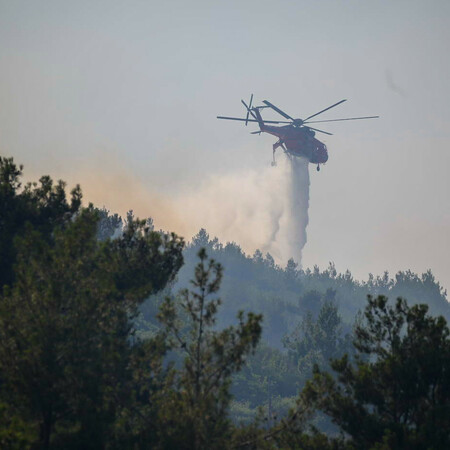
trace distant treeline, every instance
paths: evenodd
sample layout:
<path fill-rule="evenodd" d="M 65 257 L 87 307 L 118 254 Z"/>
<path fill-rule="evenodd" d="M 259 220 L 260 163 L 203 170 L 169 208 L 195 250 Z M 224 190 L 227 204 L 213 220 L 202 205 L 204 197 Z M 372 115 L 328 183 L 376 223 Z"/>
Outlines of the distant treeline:
<path fill-rule="evenodd" d="M 200 248 L 205 248 L 210 256 L 221 263 L 226 268 L 222 285 L 222 296 L 224 304 L 222 313 L 226 324 L 227 308 L 231 309 L 231 318 L 236 308 L 264 313 L 266 317 L 265 328 L 268 344 L 277 345 L 280 340 L 277 336 L 283 336 L 287 330 L 292 330 L 307 311 L 317 315 L 324 300 L 329 299 L 335 301 L 345 322 L 352 324 L 357 314 L 365 308 L 367 295 L 377 296 L 382 295 L 386 296 L 394 302 L 397 297 L 407 298 L 410 304 L 425 303 L 429 306 L 430 312 L 450 319 L 450 305 L 447 299 L 447 294 L 435 278 L 430 270 L 420 275 L 408 271 L 400 271 L 391 278 L 386 270 L 381 277 L 370 274 L 367 281 L 357 281 L 348 269 L 345 273 L 338 273 L 333 263 L 323 270 L 316 266 L 312 269 L 299 270 L 292 258 L 284 268 L 277 266 L 270 254 L 264 255 L 258 250 L 251 256 L 246 255 L 237 243 L 221 244 L 217 238 L 211 239 L 206 230 L 202 229 L 184 249 L 184 265 L 178 274 L 176 288 L 187 286 L 195 263 L 196 254 Z"/>

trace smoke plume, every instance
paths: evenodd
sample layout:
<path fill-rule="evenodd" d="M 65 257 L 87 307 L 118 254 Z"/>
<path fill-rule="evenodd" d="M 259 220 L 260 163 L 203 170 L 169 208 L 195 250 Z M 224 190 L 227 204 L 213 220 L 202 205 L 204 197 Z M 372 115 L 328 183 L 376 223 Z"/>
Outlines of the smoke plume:
<path fill-rule="evenodd" d="M 269 252 L 277 262 L 284 265 L 291 257 L 300 265 L 303 248 L 307 240 L 306 230 L 308 223 L 309 191 L 310 181 L 307 159 L 281 157 L 276 168 L 269 167 L 258 170 L 251 170 L 209 178 L 198 190 L 188 193 L 176 199 L 176 208 L 190 228 L 190 236 L 203 226 L 208 232 L 223 241 L 236 241 L 247 253 L 252 253 L 258 248 L 264 253 Z"/>
<path fill-rule="evenodd" d="M 246 253 L 251 254 L 257 249 L 272 255 L 277 263 L 284 265 L 290 257 L 300 264 L 302 250 L 306 242 L 306 228 L 308 224 L 309 185 L 308 161 L 296 158 L 289 159 L 281 154 L 278 159 L 278 166 L 259 169 L 250 169 L 224 174 L 212 174 L 205 177 L 197 186 L 178 192 L 168 194 L 159 190 L 142 179 L 138 179 L 128 170 L 110 158 L 71 174 L 67 180 L 71 186 L 76 182 L 81 183 L 85 200 L 124 216 L 129 209 L 134 210 L 135 215 L 141 218 L 152 217 L 157 229 L 173 231 L 189 240 L 202 228 L 206 229 L 211 237 L 217 236 L 221 242 L 237 242 Z"/>

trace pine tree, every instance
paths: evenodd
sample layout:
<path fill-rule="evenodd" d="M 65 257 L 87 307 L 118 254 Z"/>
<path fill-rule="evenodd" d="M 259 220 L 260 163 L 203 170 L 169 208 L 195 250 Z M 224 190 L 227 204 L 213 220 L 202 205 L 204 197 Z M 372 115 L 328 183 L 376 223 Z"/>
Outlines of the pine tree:
<path fill-rule="evenodd" d="M 242 311 L 238 315 L 238 325 L 229 327 L 219 331 L 214 329 L 217 311 L 221 301 L 215 295 L 219 290 L 222 277 L 222 266 L 209 258 L 203 248 L 198 254 L 200 261 L 195 270 L 195 278 L 191 281 L 192 289 L 182 291 L 178 302 L 168 297 L 161 308 L 160 319 L 173 344 L 184 356 L 183 366 L 176 374 L 176 390 L 164 409 L 162 420 L 166 424 L 166 447 L 177 448 L 202 449 L 227 448 L 229 444 L 231 425 L 227 415 L 230 399 L 229 391 L 232 374 L 240 370 L 245 361 L 246 356 L 257 346 L 261 332 L 261 316 L 248 313 L 246 320 Z"/>

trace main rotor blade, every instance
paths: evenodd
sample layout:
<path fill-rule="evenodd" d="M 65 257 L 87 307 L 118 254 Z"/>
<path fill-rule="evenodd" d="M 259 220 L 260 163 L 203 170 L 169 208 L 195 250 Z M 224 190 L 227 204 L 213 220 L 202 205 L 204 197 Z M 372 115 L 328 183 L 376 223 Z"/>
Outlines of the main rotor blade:
<path fill-rule="evenodd" d="M 217 116 L 218 119 L 235 120 L 240 121 L 244 121 L 245 123 L 246 119 L 244 118 L 240 118 L 221 116 Z M 285 124 L 289 124 L 292 122 L 282 121 L 262 120 L 262 122 L 266 123 L 281 124 L 279 123 Z M 258 122 L 258 120 L 250 119 L 248 119 L 248 122 Z"/>
<path fill-rule="evenodd" d="M 332 135 L 334 134 L 325 131 L 314 128 L 307 126 L 305 127 L 315 131 L 328 135 Z"/>
<path fill-rule="evenodd" d="M 264 105 L 265 104 L 277 112 L 284 117 L 291 120 L 295 120 L 293 118 L 284 112 L 274 105 L 268 101 L 267 100 L 263 100 Z"/>
<path fill-rule="evenodd" d="M 305 123 L 317 123 L 330 122 L 341 121 L 354 120 L 369 119 L 378 118 L 381 116 L 368 116 L 364 117 L 360 117 L 348 118 L 339 119 L 323 120 L 307 122 Z"/>
<path fill-rule="evenodd" d="M 318 115 L 334 107 L 346 101 L 346 99 L 344 99 L 340 101 L 318 112 L 304 119 L 303 122 L 304 122 L 309 119 Z"/>

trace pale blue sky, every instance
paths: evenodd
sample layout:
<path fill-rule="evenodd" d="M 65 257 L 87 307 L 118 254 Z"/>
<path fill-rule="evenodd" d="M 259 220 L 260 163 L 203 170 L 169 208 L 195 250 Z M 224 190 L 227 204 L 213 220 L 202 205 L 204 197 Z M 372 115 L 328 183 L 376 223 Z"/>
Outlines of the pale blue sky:
<path fill-rule="evenodd" d="M 359 277 L 367 277 L 367 273 L 408 269 L 421 272 L 430 267 L 445 287 L 450 287 L 449 256 L 450 209 L 449 204 L 450 97 L 449 84 L 450 2 L 446 1 L 192 1 L 69 1 L 0 1 L 0 154 L 13 156 L 33 174 L 49 173 L 73 182 L 86 180 L 87 166 L 110 173 L 110 184 L 116 179 L 125 184 L 130 174 L 154 196 L 163 193 L 175 199 L 187 190 L 199 188 L 205 173 L 216 177 L 265 170 L 270 161 L 273 138 L 252 136 L 241 124 L 217 121 L 214 116 L 242 114 L 240 100 L 254 93 L 257 101 L 268 99 L 293 116 L 305 117 L 345 97 L 349 102 L 325 114 L 323 118 L 379 114 L 380 120 L 328 124 L 324 129 L 336 134 L 325 138 L 331 159 L 319 174 L 311 171 L 310 223 L 303 261 L 306 266 L 334 261 L 340 271 L 348 268 Z M 95 199 L 112 208 L 120 207 L 100 190 Z M 130 195 L 129 208 L 139 209 Z"/>

